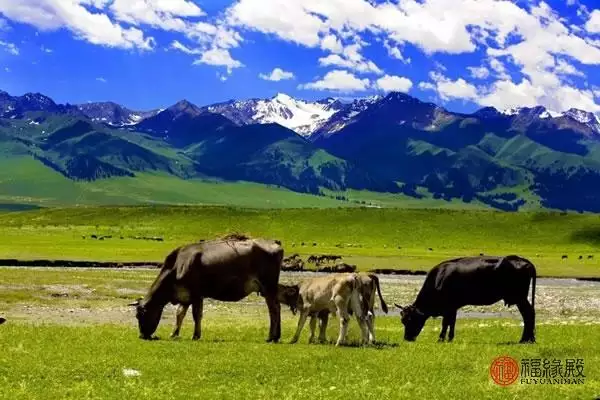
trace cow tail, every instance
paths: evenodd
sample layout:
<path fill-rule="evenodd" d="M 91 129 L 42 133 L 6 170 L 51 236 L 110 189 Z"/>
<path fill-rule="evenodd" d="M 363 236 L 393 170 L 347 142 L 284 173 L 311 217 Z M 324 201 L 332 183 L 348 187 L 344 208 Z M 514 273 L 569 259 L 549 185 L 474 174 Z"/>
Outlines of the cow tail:
<path fill-rule="evenodd" d="M 364 316 L 363 306 L 361 300 L 361 294 L 360 290 L 361 286 L 361 282 L 359 277 L 356 273 L 352 273 L 351 276 L 352 285 L 352 289 L 351 302 L 355 304 L 351 308 L 357 307 L 356 308 L 357 317 L 362 319 Z"/>
<path fill-rule="evenodd" d="M 532 307 L 535 313 L 535 292 L 536 288 L 537 272 L 535 267 L 532 263 L 531 265 L 532 273 L 532 278 L 531 276 L 532 282 L 532 297 L 531 301 Z"/>
<path fill-rule="evenodd" d="M 377 276 L 374 274 L 370 274 L 371 279 L 375 282 L 376 287 L 377 291 L 379 297 L 382 310 L 387 314 L 388 312 L 388 307 L 383 298 L 381 293 L 379 280 Z"/>

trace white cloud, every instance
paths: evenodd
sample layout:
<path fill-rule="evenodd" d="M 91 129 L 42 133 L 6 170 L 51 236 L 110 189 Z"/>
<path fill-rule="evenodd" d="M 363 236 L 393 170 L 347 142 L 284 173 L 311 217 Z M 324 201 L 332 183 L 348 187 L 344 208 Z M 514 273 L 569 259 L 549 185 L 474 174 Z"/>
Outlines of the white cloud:
<path fill-rule="evenodd" d="M 0 48 L 4 48 L 4 50 L 13 55 L 17 56 L 21 53 L 20 52 L 18 48 L 14 43 L 6 42 L 0 40 Z"/>
<path fill-rule="evenodd" d="M 114 0 L 110 7 L 117 20 L 138 26 L 144 24 L 160 28 L 166 30 L 185 31 L 187 23 L 181 17 L 196 17 L 205 15 L 203 11 L 195 4 L 189 1 L 183 0 Z"/>
<path fill-rule="evenodd" d="M 264 80 L 273 81 L 277 81 L 293 79 L 295 78 L 294 74 L 292 72 L 288 72 L 281 69 L 281 68 L 278 67 L 273 69 L 273 71 L 269 74 L 262 74 L 264 73 L 259 74 L 259 77 Z"/>
<path fill-rule="evenodd" d="M 319 33 L 326 31 L 326 26 L 320 17 L 306 11 L 304 1 L 252 0 L 240 0 L 227 10 L 228 21 L 231 25 L 259 31 L 263 33 L 273 34 L 282 39 L 310 47 L 315 47 L 320 44 Z"/>
<path fill-rule="evenodd" d="M 354 61 L 343 57 L 337 54 L 331 54 L 325 57 L 319 58 L 319 64 L 324 67 L 329 66 L 334 66 L 341 67 L 353 70 L 362 73 L 370 73 L 381 74 L 383 73 L 379 67 L 369 60 Z"/>
<path fill-rule="evenodd" d="M 385 40 L 384 43 L 384 47 L 385 47 L 387 51 L 389 56 L 391 57 L 399 60 L 406 64 L 410 64 L 411 63 L 411 59 L 409 58 L 405 58 L 401 51 L 398 47 L 391 45 L 389 41 Z"/>
<path fill-rule="evenodd" d="M 103 83 L 107 83 L 108 81 L 103 77 L 98 77 L 97 76 L 96 81 Z"/>
<path fill-rule="evenodd" d="M 40 46 L 42 47 L 40 48 L 42 52 L 50 54 L 53 53 L 53 50 L 44 46 Z"/>
<path fill-rule="evenodd" d="M 439 53 L 453 54 L 472 53 L 478 48 L 487 52 L 488 71 L 500 82 L 524 79 L 545 92 L 566 91 L 572 87 L 564 75 L 572 75 L 562 64 L 557 67 L 555 58 L 570 60 L 589 65 L 600 65 L 600 44 L 577 30 L 543 1 L 479 0 L 410 0 L 383 2 L 363 0 L 240 0 L 230 9 L 232 17 L 242 26 L 310 47 L 318 46 L 320 37 L 331 34 L 347 39 L 366 33 L 374 37 L 384 45 L 390 57 L 403 59 L 401 50 L 391 43 L 402 45 L 411 44 L 419 48 L 428 55 Z M 318 60 L 323 65 L 332 65 L 360 72 L 369 70 L 363 66 L 357 69 L 355 61 L 341 54 L 333 53 Z M 600 18 L 600 11 L 596 10 L 589 17 L 586 27 L 590 32 L 600 31 L 600 24 L 596 27 L 596 20 Z M 464 79 L 458 82 L 468 96 L 473 97 L 473 85 Z M 579 16 L 587 16 L 587 9 L 577 2 Z M 484 69 L 472 72 L 483 77 Z"/>
<path fill-rule="evenodd" d="M 586 23 L 585 27 L 588 32 L 593 33 L 600 33 L 600 10 L 596 9 L 590 15 L 589 19 Z"/>
<path fill-rule="evenodd" d="M 477 88 L 473 85 L 467 82 L 462 77 L 454 81 L 441 74 L 436 72 L 433 72 L 429 74 L 433 82 L 429 87 L 433 87 L 442 100 L 446 101 L 454 99 L 459 99 L 475 101 L 478 97 Z M 419 86 L 424 90 L 425 86 Z"/>
<path fill-rule="evenodd" d="M 323 50 L 327 50 L 332 52 L 333 53 L 337 54 L 342 52 L 343 50 L 343 46 L 341 42 L 335 35 L 331 34 L 330 34 L 326 36 L 321 40 L 321 47 Z"/>
<path fill-rule="evenodd" d="M 430 82 L 420 82 L 418 86 L 421 90 L 427 91 L 435 91 L 437 86 Z"/>
<path fill-rule="evenodd" d="M 404 77 L 396 76 L 385 75 L 377 80 L 374 85 L 378 89 L 382 90 L 386 92 L 394 91 L 403 92 L 409 92 L 413 85 L 412 81 L 409 79 Z"/>
<path fill-rule="evenodd" d="M 204 52 L 200 49 L 193 49 L 188 47 L 184 45 L 180 42 L 176 40 L 175 40 L 171 45 L 170 47 L 177 50 L 181 51 L 187 54 L 199 55 L 203 53 Z"/>
<path fill-rule="evenodd" d="M 240 68 L 244 66 L 240 61 L 233 59 L 228 50 L 219 48 L 212 48 L 202 53 L 200 58 L 194 61 L 194 65 L 205 64 L 215 66 L 219 66 L 226 67 L 229 74 L 234 68 Z"/>
<path fill-rule="evenodd" d="M 170 46 L 171 48 L 182 52 L 189 55 L 197 55 L 201 56 L 192 63 L 195 65 L 199 65 L 203 64 L 221 67 L 226 67 L 229 74 L 236 68 L 240 68 L 244 66 L 244 64 L 237 60 L 233 59 L 228 49 L 213 47 L 207 50 L 203 48 L 190 48 L 178 41 L 173 41 Z"/>
<path fill-rule="evenodd" d="M 17 1 L 11 0 L 0 0 L 0 12 L 7 18 L 34 26 L 41 30 L 51 31 L 66 28 L 73 32 L 76 37 L 97 45 L 129 49 L 136 48 L 144 50 L 151 50 L 154 44 L 154 38 L 146 37 L 142 31 L 133 27 L 125 28 L 111 20 L 107 14 L 90 12 L 84 5 L 92 3 L 79 0 L 21 0 Z"/>
<path fill-rule="evenodd" d="M 472 77 L 476 79 L 485 79 L 489 77 L 490 73 L 490 72 L 487 67 L 482 66 L 480 67 L 470 67 L 466 68 L 470 71 L 471 78 Z"/>
<path fill-rule="evenodd" d="M 600 57 L 600 10 L 589 11 L 579 0 L 565 0 L 577 10 L 577 15 L 560 15 L 543 0 L 405 0 L 399 1 L 341 0 L 230 0 L 231 5 L 220 15 L 207 16 L 195 0 L 0 0 L 0 14 L 5 18 L 34 26 L 41 30 L 68 29 L 78 38 L 94 44 L 119 48 L 150 50 L 157 45 L 149 29 L 169 31 L 171 47 L 195 58 L 195 63 L 226 67 L 229 72 L 244 65 L 231 57 L 231 50 L 244 44 L 243 34 L 248 31 L 260 32 L 270 37 L 313 49 L 314 58 L 320 65 L 362 74 L 375 74 L 385 77 L 383 61 L 374 62 L 363 50 L 368 46 L 377 45 L 383 48 L 389 57 L 407 64 L 411 62 L 406 53 L 412 45 L 432 58 L 435 66 L 437 53 L 484 55 L 477 65 L 468 69 L 470 75 L 456 80 L 448 79 L 422 83 L 423 87 L 434 86 L 436 91 L 451 98 L 463 95 L 465 100 L 486 101 L 501 104 L 509 103 L 508 93 L 515 93 L 518 100 L 538 102 L 548 107 L 570 108 L 572 102 L 596 109 L 595 98 L 582 84 L 578 87 L 572 82 L 581 80 L 586 67 L 599 68 Z M 523 97 L 520 90 L 529 86 L 534 93 Z M 493 82 L 484 84 L 468 82 L 470 78 Z M 0 17 L 0 28 L 5 25 Z"/>
<path fill-rule="evenodd" d="M 478 99 L 478 103 L 485 106 L 492 106 L 501 110 L 517 107 L 532 107 L 537 105 L 537 99 L 545 94 L 537 88 L 533 86 L 529 80 L 523 79 L 518 85 L 509 80 L 501 80 L 497 81 Z"/>
<path fill-rule="evenodd" d="M 491 68 L 495 71 L 498 78 L 502 80 L 510 80 L 511 78 L 505 66 L 501 61 L 496 58 L 491 58 L 488 60 Z"/>
<path fill-rule="evenodd" d="M 383 71 L 373 62 L 364 58 L 360 53 L 361 47 L 361 43 L 354 43 L 343 48 L 340 54 L 331 54 L 325 57 L 319 58 L 319 64 L 322 66 L 335 66 L 353 70 L 360 73 L 366 73 L 383 74 Z"/>
<path fill-rule="evenodd" d="M 320 80 L 313 82 L 299 85 L 298 89 L 309 89 L 323 91 L 332 91 L 346 93 L 364 91 L 368 89 L 370 85 L 369 79 L 360 79 L 350 72 L 342 70 L 334 70 L 329 72 Z"/>
<path fill-rule="evenodd" d="M 10 73 L 11 71 L 12 70 L 8 67 L 6 67 L 4 68 L 5 72 Z"/>
<path fill-rule="evenodd" d="M 581 77 L 585 77 L 585 74 L 566 61 L 562 59 L 558 59 L 554 71 L 556 74 L 567 75 L 577 76 Z"/>

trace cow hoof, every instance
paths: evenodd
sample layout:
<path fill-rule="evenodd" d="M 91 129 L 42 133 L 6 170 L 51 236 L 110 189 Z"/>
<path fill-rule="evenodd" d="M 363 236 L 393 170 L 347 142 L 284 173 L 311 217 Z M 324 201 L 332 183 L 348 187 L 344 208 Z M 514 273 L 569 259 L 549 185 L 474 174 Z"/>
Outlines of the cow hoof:
<path fill-rule="evenodd" d="M 445 340 L 444 338 L 438 338 L 438 343 L 442 343 L 446 341 Z"/>
<path fill-rule="evenodd" d="M 531 338 L 529 339 L 522 339 L 520 342 L 520 344 L 533 344 L 535 343 L 535 339 Z"/>
<path fill-rule="evenodd" d="M 200 340 L 200 336 L 194 335 L 192 338 L 193 341 L 197 341 Z"/>

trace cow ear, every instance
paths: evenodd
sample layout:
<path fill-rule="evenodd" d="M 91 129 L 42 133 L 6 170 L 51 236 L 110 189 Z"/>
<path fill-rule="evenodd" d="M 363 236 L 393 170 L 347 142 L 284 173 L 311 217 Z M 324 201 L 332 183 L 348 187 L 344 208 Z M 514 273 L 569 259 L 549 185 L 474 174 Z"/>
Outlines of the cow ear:
<path fill-rule="evenodd" d="M 400 310 L 404 310 L 406 308 L 396 303 L 394 303 L 396 307 L 400 309 Z"/>

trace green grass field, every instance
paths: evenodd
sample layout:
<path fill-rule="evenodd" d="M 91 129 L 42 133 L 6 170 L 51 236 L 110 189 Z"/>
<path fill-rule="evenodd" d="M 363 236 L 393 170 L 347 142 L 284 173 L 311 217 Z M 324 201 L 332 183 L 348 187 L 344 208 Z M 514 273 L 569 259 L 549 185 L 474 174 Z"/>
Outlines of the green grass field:
<path fill-rule="evenodd" d="M 391 268 L 428 270 L 439 261 L 458 256 L 485 254 L 517 254 L 530 258 L 538 268 L 538 274 L 548 276 L 599 276 L 600 216 L 552 213 L 507 213 L 484 211 L 346 208 L 324 209 L 276 209 L 268 210 L 213 207 L 173 206 L 86 207 L 15 212 L 0 214 L 0 258 L 89 260 L 96 261 L 162 261 L 168 252 L 177 246 L 202 239 L 211 239 L 235 231 L 282 240 L 287 254 L 298 253 L 304 256 L 312 254 L 339 254 L 344 256 L 344 261 L 356 264 L 360 269 Z M 161 242 L 134 239 L 137 237 L 161 237 Z M 104 240 L 91 239 L 91 235 L 112 236 Z"/>
<path fill-rule="evenodd" d="M 429 320 L 417 342 L 409 343 L 402 340 L 403 331 L 397 315 L 378 316 L 376 320 L 377 346 L 359 348 L 352 346 L 337 348 L 330 344 L 308 345 L 308 325 L 304 329 L 299 344 L 289 345 L 297 319 L 285 308 L 282 312 L 282 344 L 265 344 L 269 319 L 263 300 L 253 294 L 239 303 L 205 302 L 202 340 L 191 342 L 192 324 L 189 314 L 178 342 L 168 339 L 174 319 L 174 308 L 168 305 L 157 333 L 163 340 L 148 342 L 138 339 L 134 313 L 126 304 L 146 291 L 157 270 L 110 270 L 27 268 L 0 268 L 0 313 L 9 321 L 0 327 L 0 398 L 13 399 L 190 399 L 275 399 L 321 398 L 334 399 L 445 399 L 449 398 L 502 399 L 593 399 L 600 394 L 600 326 L 597 322 L 600 312 L 594 305 L 600 298 L 598 286 L 538 285 L 538 308 L 537 345 L 514 345 L 522 330 L 517 312 L 510 308 L 508 316 L 500 318 L 488 313 L 507 309 L 500 304 L 469 309 L 488 312 L 486 318 L 459 317 L 454 343 L 437 344 L 440 320 Z M 584 360 L 585 383 L 578 385 L 536 385 L 516 383 L 508 387 L 497 386 L 488 375 L 493 358 L 507 354 L 517 360 L 524 358 L 556 359 L 579 358 Z M 382 279 L 382 291 L 387 303 L 405 303 L 414 298 L 419 282 Z M 338 331 L 338 319 L 331 317 L 327 339 L 334 340 Z M 354 344 L 359 337 L 357 323 L 351 320 L 349 338 Z M 302 278 L 284 273 L 281 280 L 292 281 Z M 125 369 L 137 370 L 140 376 L 126 376 Z"/>

